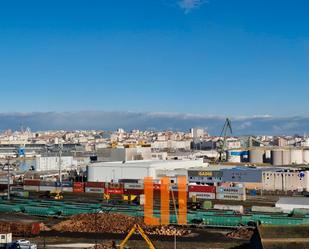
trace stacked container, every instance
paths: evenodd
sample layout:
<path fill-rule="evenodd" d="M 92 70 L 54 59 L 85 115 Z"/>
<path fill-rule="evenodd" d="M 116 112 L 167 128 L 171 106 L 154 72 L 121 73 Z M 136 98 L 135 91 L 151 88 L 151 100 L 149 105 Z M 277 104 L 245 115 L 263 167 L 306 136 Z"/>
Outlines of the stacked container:
<path fill-rule="evenodd" d="M 39 192 L 40 190 L 40 180 L 34 179 L 25 179 L 24 181 L 24 185 L 23 187 L 25 191 L 34 191 Z"/>
<path fill-rule="evenodd" d="M 139 195 L 140 195 L 144 193 L 144 184 L 142 183 L 124 183 L 124 194 Z"/>
<path fill-rule="evenodd" d="M 216 187 L 214 186 L 195 185 L 189 185 L 188 188 L 189 194 L 189 198 L 191 198 L 194 196 L 199 199 L 215 199 L 216 197 Z"/>
<path fill-rule="evenodd" d="M 124 194 L 124 191 L 123 184 L 120 183 L 116 184 L 118 183 L 109 183 L 105 184 L 105 186 L 104 193 L 108 195 L 120 195 Z"/>
<path fill-rule="evenodd" d="M 63 181 L 62 183 L 58 182 L 56 183 L 62 188 L 60 189 L 64 192 L 73 192 L 73 183 L 70 181 Z"/>
<path fill-rule="evenodd" d="M 39 191 L 43 192 L 48 191 L 53 192 L 58 190 L 57 187 L 57 183 L 52 181 L 40 181 L 39 190 Z"/>
<path fill-rule="evenodd" d="M 78 193 L 83 193 L 84 191 L 84 183 L 82 182 L 74 182 L 73 185 L 73 192 Z"/>
<path fill-rule="evenodd" d="M 85 185 L 85 192 L 88 193 L 102 193 L 103 195 L 104 191 L 104 187 L 106 185 L 102 182 L 86 182 Z"/>
<path fill-rule="evenodd" d="M 227 187 L 219 186 L 221 187 L 217 187 L 217 191 L 216 198 L 220 200 L 237 200 L 242 201 L 246 200 L 246 190 L 244 186 L 231 187 Z"/>

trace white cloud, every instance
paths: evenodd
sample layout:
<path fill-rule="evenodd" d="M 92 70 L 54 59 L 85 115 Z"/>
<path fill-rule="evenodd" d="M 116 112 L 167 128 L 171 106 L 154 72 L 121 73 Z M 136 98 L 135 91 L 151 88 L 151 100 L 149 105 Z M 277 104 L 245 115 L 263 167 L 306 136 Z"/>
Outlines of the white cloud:
<path fill-rule="evenodd" d="M 180 0 L 178 3 L 181 9 L 183 9 L 186 14 L 190 12 L 194 9 L 198 8 L 203 4 L 207 2 L 206 0 Z"/>
<path fill-rule="evenodd" d="M 13 129 L 20 129 L 20 124 L 33 130 L 65 130 L 88 129 L 90 130 L 95 129 L 114 130 L 120 127 L 129 130 L 134 129 L 147 130 L 151 129 L 158 130 L 164 130 L 169 129 L 186 131 L 190 128 L 195 127 L 207 127 L 207 131 L 213 135 L 220 134 L 223 125 L 225 121 L 225 116 L 220 116 L 190 113 L 138 112 L 119 111 L 117 112 L 95 111 L 85 111 L 83 112 L 49 112 L 43 113 L 39 112 L 27 113 L 0 113 L 0 130 Z M 243 135 L 253 134 L 260 135 L 269 135 L 298 134 L 309 133 L 309 117 L 278 117 L 266 118 L 263 114 L 261 117 L 253 116 L 231 117 L 234 135 Z"/>

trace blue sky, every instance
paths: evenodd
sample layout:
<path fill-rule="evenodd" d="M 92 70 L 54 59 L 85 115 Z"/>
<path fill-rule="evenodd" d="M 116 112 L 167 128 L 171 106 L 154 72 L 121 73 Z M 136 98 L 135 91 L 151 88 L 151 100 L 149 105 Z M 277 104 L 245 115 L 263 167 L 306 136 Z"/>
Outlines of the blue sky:
<path fill-rule="evenodd" d="M 286 0 L 210 0 L 206 1 L 190 0 L 93 0 L 89 1 L 73 0 L 11 0 L 0 2 L 0 112 L 67 111 L 93 110 L 151 112 L 170 112 L 193 113 L 236 116 L 247 116 L 269 114 L 275 116 L 308 116 L 309 68 L 309 0 L 290 1 Z"/>

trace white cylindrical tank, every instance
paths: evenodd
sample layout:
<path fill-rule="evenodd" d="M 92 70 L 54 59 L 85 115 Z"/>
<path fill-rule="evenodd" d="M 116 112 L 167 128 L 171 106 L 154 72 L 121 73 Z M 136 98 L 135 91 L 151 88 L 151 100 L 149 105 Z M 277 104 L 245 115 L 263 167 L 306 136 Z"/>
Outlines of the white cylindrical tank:
<path fill-rule="evenodd" d="M 283 150 L 282 153 L 282 164 L 285 165 L 290 165 L 291 163 L 291 154 L 290 150 Z"/>
<path fill-rule="evenodd" d="M 303 163 L 305 164 L 309 164 L 309 149 L 304 149 L 303 152 Z"/>
<path fill-rule="evenodd" d="M 283 151 L 280 149 L 276 149 L 278 150 L 272 150 L 272 164 L 275 165 L 282 165 L 283 163 Z"/>
<path fill-rule="evenodd" d="M 264 161 L 264 163 L 270 163 L 271 161 L 271 150 L 265 150 Z"/>
<path fill-rule="evenodd" d="M 249 162 L 254 164 L 259 163 L 263 163 L 263 159 L 264 157 L 265 151 L 261 149 L 253 149 L 249 151 Z"/>
<path fill-rule="evenodd" d="M 303 162 L 303 151 L 300 149 L 292 149 L 291 152 L 291 164 L 302 164 Z"/>

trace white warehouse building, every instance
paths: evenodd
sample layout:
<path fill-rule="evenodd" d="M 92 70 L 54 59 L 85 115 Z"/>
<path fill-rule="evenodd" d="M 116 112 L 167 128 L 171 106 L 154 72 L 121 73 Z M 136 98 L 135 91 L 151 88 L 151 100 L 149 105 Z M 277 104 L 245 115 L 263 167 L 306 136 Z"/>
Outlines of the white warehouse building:
<path fill-rule="evenodd" d="M 148 176 L 158 179 L 162 176 L 166 175 L 172 178 L 178 175 L 183 175 L 187 176 L 187 169 L 191 168 L 195 168 L 208 167 L 208 164 L 203 162 L 202 160 L 181 160 L 169 161 L 147 160 L 143 160 L 141 161 L 113 162 L 101 162 L 90 164 L 87 168 L 87 173 L 88 181 L 95 182 L 109 182 L 113 181 L 116 182 L 121 179 L 134 179 L 139 180 L 143 179 Z"/>
<path fill-rule="evenodd" d="M 38 171 L 44 171 L 59 170 L 60 165 L 61 167 L 61 169 L 64 170 L 74 169 L 77 168 L 77 161 L 72 158 L 74 157 L 70 156 L 65 156 L 61 157 L 61 165 L 59 162 L 59 157 L 51 156 L 53 157 L 47 157 L 37 156 L 35 162 L 35 170 Z"/>

